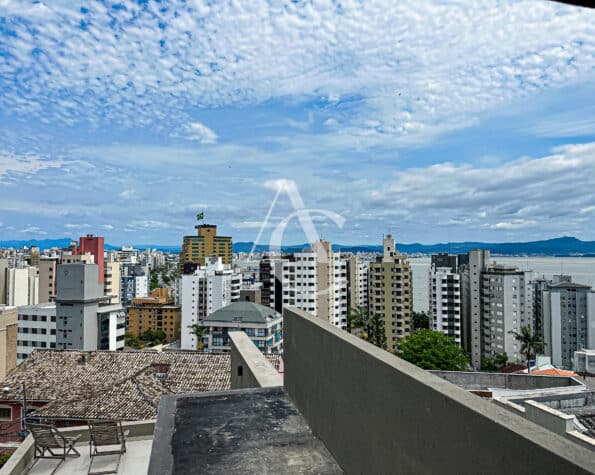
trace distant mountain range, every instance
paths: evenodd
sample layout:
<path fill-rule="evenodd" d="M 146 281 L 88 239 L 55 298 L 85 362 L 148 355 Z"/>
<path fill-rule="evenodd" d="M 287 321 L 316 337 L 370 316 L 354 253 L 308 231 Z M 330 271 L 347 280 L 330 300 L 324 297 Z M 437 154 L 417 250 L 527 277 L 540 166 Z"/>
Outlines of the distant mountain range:
<path fill-rule="evenodd" d="M 406 254 L 459 253 L 465 253 L 474 249 L 489 249 L 493 254 L 508 255 L 534 255 L 563 256 L 595 256 L 595 241 L 582 241 L 573 237 L 561 237 L 542 241 L 506 243 L 466 242 L 455 242 L 432 244 L 427 245 L 418 243 L 408 244 L 397 244 L 398 251 Z M 333 244 L 333 250 L 356 253 L 361 252 L 382 252 L 382 245 L 347 245 Z M 253 242 L 239 242 L 233 244 L 234 252 L 250 252 Z M 283 251 L 288 253 L 297 252 L 310 246 L 306 244 L 283 247 Z M 257 245 L 254 252 L 263 252 L 269 250 L 267 245 Z"/>
<path fill-rule="evenodd" d="M 582 241 L 573 237 L 562 237 L 547 240 L 527 242 L 505 243 L 461 242 L 432 244 L 428 245 L 418 243 L 397 245 L 400 252 L 408 254 L 429 254 L 442 252 L 457 253 L 466 253 L 470 250 L 477 249 L 488 249 L 494 254 L 504 255 L 553 256 L 595 256 L 595 241 Z M 68 238 L 60 239 L 28 240 L 20 240 L 0 241 L 0 248 L 18 248 L 36 246 L 43 250 L 54 247 L 63 248 L 68 247 L 72 240 Z M 337 251 L 350 252 L 382 252 L 382 246 L 376 245 L 346 245 L 334 244 L 333 249 Z M 181 247 L 162 245 L 149 244 L 145 245 L 132 245 L 138 249 L 156 249 L 167 252 L 179 252 Z M 233 252 L 251 252 L 253 242 L 238 242 L 233 244 Z M 297 252 L 310 246 L 307 244 L 284 246 L 283 251 L 288 253 Z M 269 250 L 268 245 L 257 245 L 254 252 L 265 252 Z M 105 244 L 106 250 L 120 249 L 120 246 Z"/>

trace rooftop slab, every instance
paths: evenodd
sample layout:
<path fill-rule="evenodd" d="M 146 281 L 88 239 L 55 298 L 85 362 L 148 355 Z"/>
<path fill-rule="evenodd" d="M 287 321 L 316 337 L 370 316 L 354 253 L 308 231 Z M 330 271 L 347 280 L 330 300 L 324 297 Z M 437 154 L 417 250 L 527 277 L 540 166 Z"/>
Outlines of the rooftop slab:
<path fill-rule="evenodd" d="M 149 458 L 152 442 L 152 438 L 148 437 L 142 437 L 127 440 L 127 449 L 126 453 L 122 455 L 118 469 L 117 474 L 143 474 L 147 473 Z M 84 475 L 88 473 L 90 462 L 88 443 L 82 443 L 75 446 L 81 455 L 80 457 L 67 458 L 65 462 L 61 464 L 54 475 L 75 475 L 79 474 Z M 25 473 L 28 475 L 50 475 L 59 464 L 59 460 L 40 459 Z M 102 457 L 96 457 L 92 467 L 94 471 L 115 469 L 117 465 L 117 456 L 104 456 Z"/>
<path fill-rule="evenodd" d="M 343 472 L 321 441 L 315 436 L 282 387 L 249 389 L 216 393 L 162 396 L 148 474 L 184 474 L 199 471 L 204 474 L 265 474 L 269 473 L 338 474 Z"/>

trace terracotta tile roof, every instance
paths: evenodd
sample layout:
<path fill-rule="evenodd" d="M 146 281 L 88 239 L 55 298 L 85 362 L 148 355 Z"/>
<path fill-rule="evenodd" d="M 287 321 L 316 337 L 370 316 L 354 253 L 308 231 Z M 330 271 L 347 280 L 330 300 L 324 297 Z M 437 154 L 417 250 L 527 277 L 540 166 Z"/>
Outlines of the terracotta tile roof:
<path fill-rule="evenodd" d="M 536 370 L 532 371 L 531 374 L 536 375 L 543 375 L 564 376 L 577 376 L 577 374 L 571 371 L 559 370 L 561 369 L 553 368 L 549 368 L 551 369 Z"/>
<path fill-rule="evenodd" d="M 223 391 L 231 389 L 230 377 L 231 355 L 193 352 L 132 352 L 36 350 L 0 384 L 4 388 L 11 388 L 6 391 L 0 391 L 0 400 L 20 400 L 23 382 L 27 389 L 27 400 L 34 401 L 50 402 L 34 414 L 41 417 L 69 419 L 108 418 L 127 420 L 138 420 L 155 418 L 159 399 L 162 394 L 193 392 Z M 278 370 L 280 359 L 279 355 L 265 355 Z M 163 377 L 158 377 L 157 373 L 163 373 Z"/>

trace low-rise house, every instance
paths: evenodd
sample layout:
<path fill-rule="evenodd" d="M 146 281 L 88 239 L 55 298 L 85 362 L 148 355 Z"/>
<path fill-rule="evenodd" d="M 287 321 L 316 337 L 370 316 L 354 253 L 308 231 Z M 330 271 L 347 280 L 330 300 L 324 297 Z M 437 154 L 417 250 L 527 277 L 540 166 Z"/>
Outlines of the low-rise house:
<path fill-rule="evenodd" d="M 246 333 L 257 347 L 264 353 L 278 353 L 282 351 L 283 343 L 282 335 L 283 317 L 272 308 L 247 301 L 243 301 L 230 304 L 212 313 L 203 320 L 202 325 L 208 329 L 203 339 L 204 349 L 211 352 L 230 352 L 229 331 L 242 331 Z"/>

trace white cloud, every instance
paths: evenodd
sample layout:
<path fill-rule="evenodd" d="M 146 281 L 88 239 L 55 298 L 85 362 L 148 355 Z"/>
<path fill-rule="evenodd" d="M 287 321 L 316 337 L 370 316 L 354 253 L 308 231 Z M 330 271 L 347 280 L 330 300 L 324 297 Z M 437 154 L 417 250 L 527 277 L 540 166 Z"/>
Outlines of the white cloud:
<path fill-rule="evenodd" d="M 6 177 L 8 175 L 14 173 L 32 175 L 44 170 L 52 168 L 59 168 L 64 166 L 64 162 L 60 160 L 54 160 L 44 159 L 36 155 L 31 154 L 27 155 L 22 155 L 5 152 L 0 151 L 0 178 Z"/>
<path fill-rule="evenodd" d="M 89 228 L 92 226 L 89 224 L 84 223 L 82 224 L 76 224 L 69 223 L 64 225 L 64 227 L 68 229 L 82 229 Z"/>
<path fill-rule="evenodd" d="M 264 0 L 252 0 L 248 9 L 240 3 L 172 2 L 167 5 L 123 0 L 118 11 L 97 2 L 81 8 L 74 3 L 54 1 L 22 7 L 21 2 L 3 0 L 1 7 L 11 19 L 12 35 L 3 43 L 6 53 L 0 62 L 0 75 L 3 79 L 0 107 L 18 116 L 72 124 L 82 120 L 95 124 L 118 124 L 125 127 L 153 125 L 169 131 L 186 130 L 200 143 L 215 143 L 218 135 L 206 126 L 190 119 L 197 108 L 262 104 L 272 100 L 302 101 L 315 99 L 326 103 L 330 115 L 339 115 L 344 128 L 338 142 L 354 134 L 361 147 L 387 143 L 415 144 L 444 132 L 477 123 L 481 113 L 544 89 L 593 80 L 595 40 L 592 34 L 595 11 L 544 1 L 503 1 L 449 2 L 421 0 L 411 3 L 377 0 L 331 4 L 298 2 L 281 5 Z"/>
<path fill-rule="evenodd" d="M 231 225 L 235 228 L 240 229 L 259 229 L 263 227 L 264 222 L 262 221 L 244 221 L 242 222 L 238 222 Z M 273 223 L 269 222 L 265 224 L 265 228 L 269 228 L 273 227 Z"/>
<path fill-rule="evenodd" d="M 199 122 L 194 122 L 189 124 L 186 128 L 186 133 L 185 138 L 188 140 L 192 140 L 197 141 L 203 144 L 213 144 L 217 142 L 218 137 L 216 133 L 212 130 L 203 124 Z"/>
<path fill-rule="evenodd" d="M 29 225 L 19 231 L 22 233 L 24 233 L 36 235 L 47 235 L 48 233 L 42 230 L 39 227 L 35 226 Z"/>

